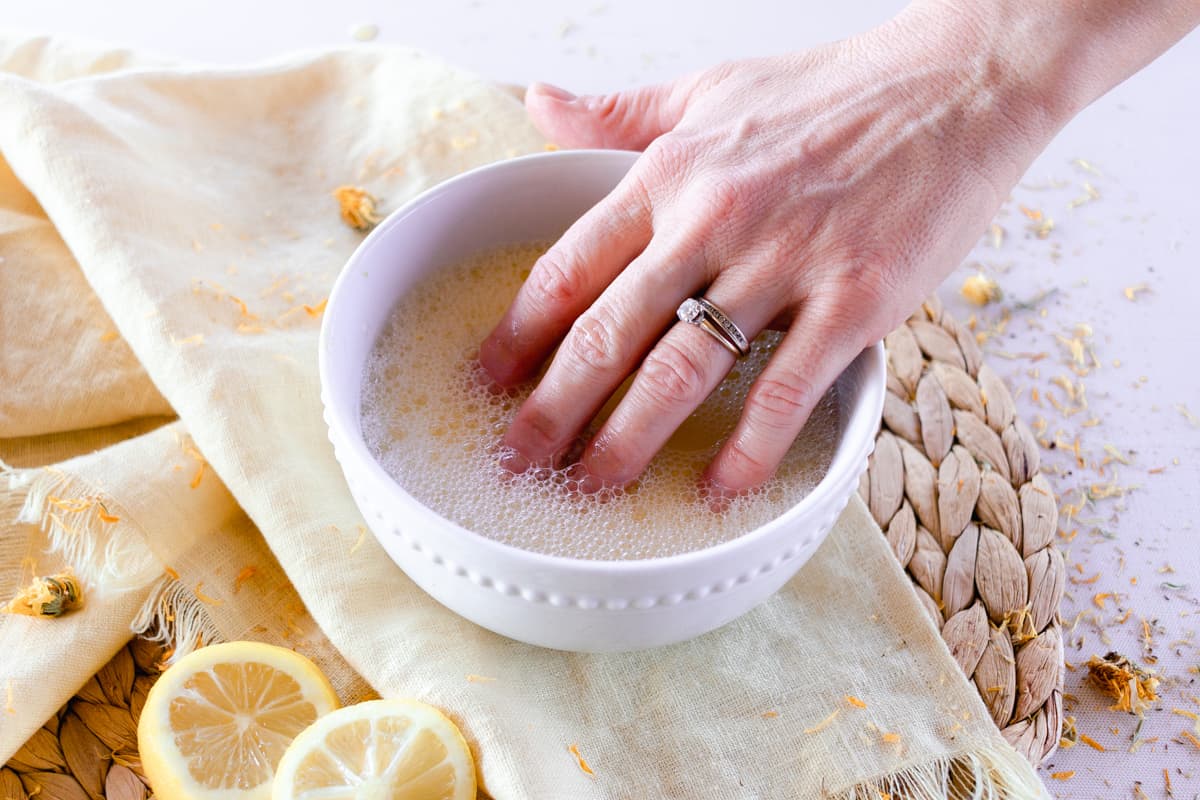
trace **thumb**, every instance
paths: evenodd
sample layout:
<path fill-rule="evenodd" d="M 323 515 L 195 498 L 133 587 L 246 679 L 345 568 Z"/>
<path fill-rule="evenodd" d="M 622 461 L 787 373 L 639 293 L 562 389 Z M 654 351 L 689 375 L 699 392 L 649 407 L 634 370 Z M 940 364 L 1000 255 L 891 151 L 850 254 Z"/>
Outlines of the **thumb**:
<path fill-rule="evenodd" d="M 679 122 L 685 109 L 683 94 L 673 83 L 646 87 L 610 94 L 578 97 L 560 88 L 544 83 L 533 83 L 524 95 L 526 108 L 538 130 L 552 142 L 567 148 L 592 147 L 643 150 L 656 138 L 670 130 Z"/>

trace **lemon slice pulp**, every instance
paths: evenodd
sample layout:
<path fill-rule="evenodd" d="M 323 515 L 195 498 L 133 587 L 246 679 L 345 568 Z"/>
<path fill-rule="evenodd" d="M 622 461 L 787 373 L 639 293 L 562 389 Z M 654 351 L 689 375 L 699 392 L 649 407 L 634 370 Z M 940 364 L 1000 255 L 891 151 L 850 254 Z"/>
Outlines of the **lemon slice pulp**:
<path fill-rule="evenodd" d="M 138 743 L 145 772 L 159 800 L 267 800 L 277 764 L 295 736 L 339 704 L 330 682 L 310 660 L 287 649 L 254 642 L 233 642 L 201 648 L 179 660 L 161 676 L 149 693 L 138 726 Z"/>
<path fill-rule="evenodd" d="M 476 796 L 475 768 L 468 746 L 454 723 L 433 707 L 414 700 L 377 700 L 346 707 L 323 717 L 294 739 L 278 765 L 271 800 L 473 800 Z"/>

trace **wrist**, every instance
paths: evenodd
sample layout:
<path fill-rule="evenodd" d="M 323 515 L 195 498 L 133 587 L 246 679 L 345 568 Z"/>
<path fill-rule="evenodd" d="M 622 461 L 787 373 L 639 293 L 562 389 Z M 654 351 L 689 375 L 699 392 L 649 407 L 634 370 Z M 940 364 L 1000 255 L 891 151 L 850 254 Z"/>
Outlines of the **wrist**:
<path fill-rule="evenodd" d="M 920 55 L 931 63 L 955 65 L 952 80 L 958 85 L 973 87 L 973 104 L 979 112 L 1004 121 L 1010 129 L 1039 151 L 1057 131 L 1095 97 L 1086 75 L 1076 75 L 1073 37 L 1057 37 L 1047 33 L 1045 15 L 1026 13 L 1022 3 L 958 3 L 953 0 L 916 0 L 893 21 L 920 48 Z"/>
<path fill-rule="evenodd" d="M 1086 106 L 1154 59 L 1200 22 L 1200 3 L 1195 0 L 1092 0 L 1085 2 L 1026 0 L 984 0 L 975 3 L 958 0 L 915 0 L 895 20 L 939 49 L 941 56 L 963 57 L 972 62 L 994 94 L 999 112 L 1010 116 L 1033 137 L 1048 139 Z"/>

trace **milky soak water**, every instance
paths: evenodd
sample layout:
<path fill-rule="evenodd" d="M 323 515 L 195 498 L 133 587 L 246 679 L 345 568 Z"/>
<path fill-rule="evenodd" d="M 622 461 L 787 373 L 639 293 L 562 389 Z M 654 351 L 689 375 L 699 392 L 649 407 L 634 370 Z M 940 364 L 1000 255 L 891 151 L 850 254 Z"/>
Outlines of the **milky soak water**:
<path fill-rule="evenodd" d="M 771 482 L 747 496 L 736 498 L 724 513 L 713 513 L 703 499 L 697 480 L 739 417 L 747 391 L 780 338 L 775 332 L 759 336 L 749 354 L 672 438 L 634 485 L 583 495 L 566 470 L 537 470 L 514 476 L 500 465 L 500 440 L 533 385 L 501 394 L 488 385 L 476 360 L 479 345 L 501 317 L 547 242 L 490 249 L 460 264 L 433 272 L 395 306 L 365 366 L 360 414 L 366 446 L 386 471 L 419 502 L 471 531 L 520 548 L 551 555 L 598 560 L 644 559 L 685 553 L 731 540 L 785 513 L 817 485 L 831 463 L 838 441 L 838 405 L 833 389 L 824 396 Z M 610 400 L 588 432 L 594 432 L 615 404 Z"/>

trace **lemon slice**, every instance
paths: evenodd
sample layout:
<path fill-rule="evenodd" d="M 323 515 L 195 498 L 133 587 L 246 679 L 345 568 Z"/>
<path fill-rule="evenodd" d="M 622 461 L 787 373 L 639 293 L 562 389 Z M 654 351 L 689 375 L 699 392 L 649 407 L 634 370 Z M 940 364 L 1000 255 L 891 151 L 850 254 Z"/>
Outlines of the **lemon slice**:
<path fill-rule="evenodd" d="M 476 800 L 475 764 L 458 727 L 437 709 L 415 700 L 375 700 L 344 708 L 323 717 L 296 737 L 279 763 L 273 789 L 272 800 Z"/>
<path fill-rule="evenodd" d="M 277 764 L 294 737 L 339 704 L 330 682 L 310 660 L 287 649 L 261 643 L 241 641 L 207 646 L 187 655 L 163 673 L 148 694 L 138 725 L 138 744 L 146 776 L 159 800 L 267 800 Z"/>

